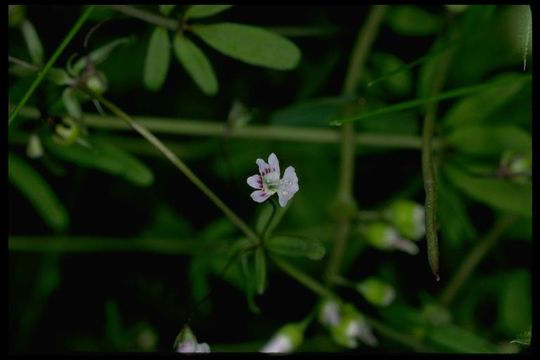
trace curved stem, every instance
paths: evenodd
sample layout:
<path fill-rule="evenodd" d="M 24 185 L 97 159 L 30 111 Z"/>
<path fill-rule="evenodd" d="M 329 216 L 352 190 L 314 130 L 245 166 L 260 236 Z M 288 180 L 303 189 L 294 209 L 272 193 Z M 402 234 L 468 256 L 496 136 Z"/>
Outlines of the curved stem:
<path fill-rule="evenodd" d="M 137 18 L 146 22 L 163 27 L 167 29 L 172 31 L 176 31 L 178 27 L 179 23 L 173 19 L 155 14 L 142 10 L 136 8 L 132 6 L 126 5 L 104 5 L 111 9 L 132 17 Z"/>
<path fill-rule="evenodd" d="M 277 207 L 275 198 L 271 197 L 270 202 L 272 205 L 272 212 L 266 225 L 261 234 L 261 239 L 262 241 L 266 240 L 270 226 L 273 220 L 274 220 L 274 215 L 275 217 Z"/>
<path fill-rule="evenodd" d="M 157 149 L 178 169 L 196 186 L 230 219 L 232 223 L 236 225 L 250 239 L 256 244 L 259 244 L 260 239 L 246 223 L 239 217 L 213 192 L 192 172 L 190 168 L 173 153 L 156 137 L 144 127 L 137 123 L 128 115 L 114 104 L 97 94 L 88 92 L 90 95 L 98 100 L 108 109 L 127 123 L 132 128 L 142 136 Z"/>
<path fill-rule="evenodd" d="M 35 90 L 45 77 L 47 73 L 52 66 L 70 42 L 80 29 L 88 17 L 95 7 L 95 5 L 90 5 L 79 18 L 50 58 L 38 75 L 16 107 L 10 115 L 8 119 L 8 126 L 10 125 L 17 115 L 21 109 L 28 100 Z"/>

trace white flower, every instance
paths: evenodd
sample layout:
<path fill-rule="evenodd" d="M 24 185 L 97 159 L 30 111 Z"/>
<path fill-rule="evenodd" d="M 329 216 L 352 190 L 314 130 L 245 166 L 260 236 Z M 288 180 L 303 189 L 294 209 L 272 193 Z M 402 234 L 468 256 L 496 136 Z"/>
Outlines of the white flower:
<path fill-rule="evenodd" d="M 346 328 L 346 335 L 349 341 L 349 348 L 357 348 L 357 339 L 361 340 L 361 341 L 370 346 L 375 346 L 379 343 L 372 332 L 370 327 L 360 318 L 358 318 L 349 322 Z"/>
<path fill-rule="evenodd" d="M 176 352 L 183 353 L 210 353 L 210 346 L 206 343 L 198 343 L 196 337 L 188 326 L 185 326 L 180 333 L 175 341 Z"/>
<path fill-rule="evenodd" d="M 320 318 L 321 324 L 331 327 L 337 326 L 339 324 L 341 316 L 339 306 L 337 302 L 329 300 L 325 302 L 321 309 Z"/>
<path fill-rule="evenodd" d="M 285 207 L 287 203 L 299 189 L 298 182 L 294 167 L 290 166 L 286 168 L 282 179 L 280 179 L 280 171 L 279 162 L 275 154 L 271 153 L 268 159 L 268 165 L 263 159 L 257 159 L 256 162 L 259 168 L 259 175 L 254 175 L 247 178 L 248 185 L 259 190 L 252 192 L 251 196 L 254 201 L 261 203 L 268 199 L 268 198 L 277 192 L 279 199 L 279 203 L 281 207 Z"/>
<path fill-rule="evenodd" d="M 287 353 L 293 351 L 293 344 L 290 338 L 283 334 L 279 334 L 273 337 L 272 337 L 270 341 L 259 351 L 265 353 Z"/>

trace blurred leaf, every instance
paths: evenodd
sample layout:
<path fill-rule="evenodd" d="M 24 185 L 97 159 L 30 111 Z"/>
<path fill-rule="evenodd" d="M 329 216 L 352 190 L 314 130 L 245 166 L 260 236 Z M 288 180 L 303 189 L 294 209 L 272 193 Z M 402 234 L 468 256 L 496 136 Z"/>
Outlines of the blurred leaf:
<path fill-rule="evenodd" d="M 322 244 L 318 241 L 296 236 L 276 236 L 267 240 L 266 245 L 269 251 L 279 255 L 298 257 L 307 257 L 312 260 L 319 260 L 323 258 L 326 252 L 326 250 Z"/>
<path fill-rule="evenodd" d="M 69 221 L 69 214 L 58 199 L 53 191 L 37 171 L 36 171 L 21 158 L 10 152 L 8 156 L 9 176 L 10 182 L 18 188 L 21 192 L 31 203 L 36 210 L 49 226 L 56 230 L 61 230 L 65 229 Z"/>
<path fill-rule="evenodd" d="M 151 36 L 147 53 L 145 59 L 143 80 L 146 87 L 150 90 L 154 91 L 161 88 L 166 78 L 170 62 L 170 45 L 167 29 L 157 26 L 154 30 Z"/>
<path fill-rule="evenodd" d="M 499 298 L 499 315 L 497 321 L 497 328 L 504 332 L 510 336 L 521 332 L 530 327 L 532 322 L 532 297 L 531 293 L 532 285 L 530 273 L 525 270 L 516 270 L 509 273 L 505 274 L 500 285 Z"/>
<path fill-rule="evenodd" d="M 530 217 L 532 216 L 532 184 L 520 184 L 501 179 L 478 177 L 474 177 L 461 170 L 460 168 L 452 164 L 446 163 L 443 170 L 453 184 L 469 196 L 487 205 L 499 209 L 524 215 Z"/>
<path fill-rule="evenodd" d="M 159 9 L 160 13 L 166 16 L 169 16 L 170 14 L 174 9 L 176 5 L 168 4 L 166 5 L 159 5 Z"/>
<path fill-rule="evenodd" d="M 201 25 L 193 26 L 193 32 L 196 34 L 209 45 L 226 55 L 249 64 L 281 70 L 286 70 L 291 69 L 297 66 L 300 60 L 301 54 L 299 49 L 294 43 L 279 35 L 257 27 L 247 25 L 232 23 L 221 23 L 210 25 Z"/>
<path fill-rule="evenodd" d="M 99 64 L 106 60 L 114 49 L 123 44 L 127 44 L 133 42 L 133 37 L 124 37 L 112 41 L 89 53 L 90 62 L 95 65 Z M 87 65 L 87 56 L 82 56 L 78 61 L 73 64 L 72 70 L 75 74 L 79 74 Z"/>
<path fill-rule="evenodd" d="M 21 31 L 31 57 L 32 61 L 35 65 L 42 65 L 44 60 L 44 52 L 43 47 L 38 34 L 32 23 L 28 20 L 24 20 L 21 25 Z"/>
<path fill-rule="evenodd" d="M 263 248 L 261 246 L 255 250 L 254 259 L 256 292 L 260 295 L 264 293 L 267 286 L 267 274 L 266 259 L 266 255 Z"/>
<path fill-rule="evenodd" d="M 464 242 L 477 238 L 477 232 L 471 220 L 464 202 L 462 198 L 443 176 L 440 176 L 438 187 L 438 219 L 440 223 L 440 229 L 444 242 L 456 248 Z"/>
<path fill-rule="evenodd" d="M 209 61 L 202 51 L 190 40 L 180 34 L 174 37 L 174 46 L 175 54 L 190 76 L 203 92 L 208 95 L 215 95 L 218 91 L 218 81 L 215 75 L 212 67 Z"/>
<path fill-rule="evenodd" d="M 125 347 L 124 331 L 119 311 L 116 302 L 112 300 L 108 300 L 105 305 L 105 317 L 105 329 L 106 337 L 108 341 L 114 350 L 119 351 L 126 350 Z"/>
<path fill-rule="evenodd" d="M 165 203 L 158 203 L 155 210 L 153 212 L 153 220 L 151 224 L 144 228 L 143 232 L 138 235 L 142 238 L 187 238 L 192 232 L 191 225 L 189 221 L 178 213 L 175 210 Z"/>
<path fill-rule="evenodd" d="M 524 74 L 508 73 L 499 76 L 487 83 L 486 88 L 481 90 L 479 93 L 471 95 L 461 100 L 448 110 L 447 114 L 442 121 L 446 127 L 454 127 L 465 124 L 471 125 L 490 120 L 502 106 L 508 102 L 525 86 L 530 86 L 531 82 L 531 76 Z"/>
<path fill-rule="evenodd" d="M 493 155 L 500 157 L 505 151 L 510 150 L 523 154 L 529 154 L 532 150 L 532 138 L 528 133 L 515 126 L 491 126 L 469 125 L 464 125 L 458 127 L 447 136 L 446 140 L 447 144 L 455 148 L 460 152 L 473 155 Z"/>
<path fill-rule="evenodd" d="M 116 13 L 115 11 L 105 6 L 95 6 L 94 8 L 89 15 L 88 18 L 89 21 L 93 21 L 98 22 L 106 20 L 111 17 L 115 15 Z M 85 11 L 85 9 L 91 5 L 84 5 L 83 7 Z"/>
<path fill-rule="evenodd" d="M 394 31 L 400 34 L 408 36 L 424 36 L 436 33 L 442 28 L 442 19 L 439 17 L 417 6 L 408 5 L 406 6 L 392 6 L 387 16 L 387 22 Z"/>
<path fill-rule="evenodd" d="M 73 80 L 65 70 L 60 68 L 53 68 L 55 67 L 51 68 L 47 74 L 47 78 L 52 82 L 57 85 L 68 85 L 72 84 Z"/>
<path fill-rule="evenodd" d="M 257 282 L 256 274 L 253 261 L 253 252 L 248 252 L 240 255 L 240 260 L 242 272 L 245 280 L 244 284 L 243 284 L 246 295 L 247 300 L 250 311 L 256 314 L 260 314 L 260 310 L 256 304 L 254 298 L 257 287 L 256 280 Z"/>
<path fill-rule="evenodd" d="M 495 346 L 480 336 L 472 332 L 454 325 L 441 325 L 430 327 L 426 333 L 428 340 L 440 346 L 447 351 L 462 353 L 496 353 L 497 351 Z"/>
<path fill-rule="evenodd" d="M 389 53 L 378 52 L 373 54 L 371 57 L 371 61 L 379 76 L 384 76 L 384 74 L 391 74 L 393 75 L 381 78 L 377 81 L 384 81 L 385 88 L 386 88 L 394 95 L 401 97 L 410 94 L 412 87 L 412 75 L 410 71 L 406 66 L 406 65 L 400 58 Z M 396 69 L 401 69 L 401 71 L 395 72 Z"/>
<path fill-rule="evenodd" d="M 214 221 L 207 225 L 202 231 L 200 235 L 202 239 L 209 240 L 213 240 L 226 239 L 231 237 L 236 233 L 237 229 L 228 218 L 223 217 Z"/>
<path fill-rule="evenodd" d="M 516 343 L 522 345 L 530 346 L 531 338 L 531 332 L 530 330 L 519 334 L 517 338 L 516 339 L 511 341 L 511 343 Z"/>
<path fill-rule="evenodd" d="M 200 18 L 209 17 L 215 15 L 228 9 L 234 5 L 191 5 L 187 10 L 184 16 L 185 20 L 192 18 Z"/>
<path fill-rule="evenodd" d="M 65 107 L 69 115 L 76 119 L 82 119 L 82 111 L 79 103 L 75 95 L 75 90 L 70 87 L 66 87 L 62 94 L 62 100 Z"/>
<path fill-rule="evenodd" d="M 121 176 L 135 184 L 141 186 L 150 186 L 153 182 L 153 173 L 147 166 L 131 155 L 94 136 L 90 144 L 92 148 L 85 147 L 77 143 L 67 147 L 58 146 L 48 138 L 44 139 L 44 143 L 50 152 L 63 160 L 76 163 L 81 166 L 93 168 L 109 173 L 113 175 Z"/>
<path fill-rule="evenodd" d="M 309 126 L 322 126 L 326 127 L 329 121 L 337 116 L 345 104 L 349 103 L 352 99 L 348 97 L 326 97 L 322 98 L 314 99 L 292 105 L 278 110 L 272 113 L 270 120 L 271 124 L 284 125 Z"/>
<path fill-rule="evenodd" d="M 208 279 L 207 261 L 205 256 L 200 256 L 198 257 L 193 257 L 190 263 L 188 271 L 190 290 L 190 294 L 195 304 L 199 304 L 197 309 L 205 315 L 209 315 L 212 305 L 210 297 L 204 303 L 200 303 L 211 291 Z"/>

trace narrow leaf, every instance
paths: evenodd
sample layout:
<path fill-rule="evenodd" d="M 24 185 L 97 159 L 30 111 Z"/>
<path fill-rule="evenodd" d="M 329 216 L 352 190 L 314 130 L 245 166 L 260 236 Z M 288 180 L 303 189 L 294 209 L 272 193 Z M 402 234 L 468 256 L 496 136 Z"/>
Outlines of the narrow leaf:
<path fill-rule="evenodd" d="M 263 248 L 257 248 L 254 255 L 255 269 L 255 280 L 256 290 L 258 294 L 263 294 L 266 288 L 267 282 L 267 274 L 266 259 L 266 255 Z"/>
<path fill-rule="evenodd" d="M 33 63 L 37 65 L 42 65 L 44 60 L 44 52 L 43 47 L 38 34 L 35 29 L 33 25 L 29 20 L 25 20 L 21 25 L 21 30 L 23 37 L 25 41 L 31 57 Z"/>
<path fill-rule="evenodd" d="M 504 179 L 500 179 L 480 177 L 474 177 L 465 172 L 455 165 L 448 163 L 443 168 L 444 172 L 456 187 L 472 198 L 485 204 L 501 210 L 512 212 L 530 217 L 532 216 L 532 185 L 515 183 Z"/>
<path fill-rule="evenodd" d="M 180 34 L 175 37 L 174 42 L 174 48 L 176 56 L 180 62 L 194 81 L 205 94 L 210 95 L 216 94 L 218 90 L 218 82 L 211 65 L 209 61 L 202 51 L 191 41 L 182 35 Z"/>
<path fill-rule="evenodd" d="M 244 278 L 244 287 L 246 294 L 247 302 L 251 312 L 256 314 L 260 313 L 260 309 L 256 305 L 254 298 L 256 288 L 255 287 L 255 279 L 253 265 L 252 261 L 249 258 L 253 256 L 253 252 L 241 254 L 240 259 L 241 267 Z"/>
<path fill-rule="evenodd" d="M 79 103 L 75 96 L 74 90 L 70 87 L 66 87 L 62 94 L 62 101 L 69 115 L 77 119 L 81 119 L 82 115 L 82 111 Z"/>
<path fill-rule="evenodd" d="M 319 260 L 323 258 L 326 251 L 323 245 L 318 241 L 295 236 L 277 236 L 268 240 L 266 245 L 269 251 L 279 255 L 300 257 L 298 256 L 304 256 L 314 260 Z"/>
<path fill-rule="evenodd" d="M 121 176 L 135 184 L 141 186 L 150 186 L 153 182 L 153 174 L 150 169 L 136 158 L 129 154 L 96 137 L 93 137 L 89 148 L 76 143 L 68 147 L 57 146 L 51 139 L 45 139 L 44 143 L 50 152 L 63 160 L 73 162 L 85 167 L 94 168 L 114 175 Z"/>
<path fill-rule="evenodd" d="M 406 6 L 393 6 L 387 17 L 387 21 L 391 28 L 396 32 L 403 35 L 414 36 L 423 36 L 430 35 L 439 31 L 442 27 L 442 19 L 435 15 L 428 12 L 417 6 L 408 5 Z"/>
<path fill-rule="evenodd" d="M 184 17 L 186 20 L 192 18 L 200 18 L 209 17 L 215 15 L 228 9 L 234 5 L 191 5 L 187 10 Z"/>
<path fill-rule="evenodd" d="M 172 11 L 175 7 L 177 5 L 166 4 L 168 5 L 159 5 L 159 10 L 163 15 L 168 16 L 169 16 Z"/>
<path fill-rule="evenodd" d="M 144 71 L 143 78 L 145 86 L 150 90 L 154 91 L 161 88 L 166 78 L 170 62 L 170 47 L 168 34 L 166 29 L 161 27 L 156 27 L 153 32 L 150 39 L 144 65 Z"/>
<path fill-rule="evenodd" d="M 69 218 L 66 210 L 58 199 L 53 191 L 37 171 L 36 171 L 21 158 L 11 153 L 8 156 L 9 176 L 10 182 L 14 184 L 30 202 L 46 223 L 55 230 L 63 230 L 68 224 Z"/>
<path fill-rule="evenodd" d="M 285 38 L 272 32 L 256 27 L 247 25 L 232 23 L 221 23 L 210 25 L 197 25 L 192 27 L 194 33 L 209 45 L 218 51 L 226 55 L 249 64 L 281 70 L 288 70 L 297 66 L 301 57 L 301 53 L 297 46 L 292 42 Z"/>
<path fill-rule="evenodd" d="M 496 353 L 497 351 L 495 346 L 483 338 L 472 332 L 457 326 L 449 324 L 430 327 L 426 333 L 429 341 L 434 343 L 451 352 L 468 353 Z"/>
<path fill-rule="evenodd" d="M 99 64 L 106 60 L 112 51 L 119 46 L 125 44 L 132 42 L 133 38 L 131 37 L 122 38 L 116 39 L 105 45 L 93 51 L 89 54 L 90 62 L 95 65 Z M 72 69 L 75 74 L 79 74 L 86 66 L 88 60 L 86 56 L 82 56 L 78 61 L 73 64 Z"/>

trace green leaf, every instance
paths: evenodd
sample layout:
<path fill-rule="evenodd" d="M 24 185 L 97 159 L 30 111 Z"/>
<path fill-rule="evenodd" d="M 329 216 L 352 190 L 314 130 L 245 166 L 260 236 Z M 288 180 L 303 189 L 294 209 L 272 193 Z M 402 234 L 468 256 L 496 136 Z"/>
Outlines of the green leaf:
<path fill-rule="evenodd" d="M 408 6 L 393 6 L 387 16 L 387 22 L 394 31 L 400 34 L 410 36 L 424 36 L 434 34 L 441 30 L 442 26 L 442 19 L 435 15 L 428 12 L 417 6 L 406 5 Z"/>
<path fill-rule="evenodd" d="M 75 96 L 74 89 L 70 87 L 66 87 L 62 94 L 62 101 L 69 115 L 76 119 L 82 119 L 82 111 L 79 103 Z"/>
<path fill-rule="evenodd" d="M 202 51 L 190 40 L 179 33 L 174 40 L 174 47 L 175 53 L 178 59 L 183 66 L 194 81 L 205 94 L 210 95 L 216 94 L 218 90 L 218 81 L 215 75 L 212 67 L 209 61 Z"/>
<path fill-rule="evenodd" d="M 55 84 L 60 86 L 65 85 L 71 85 L 73 82 L 73 80 L 69 75 L 64 69 L 56 68 L 51 68 L 47 74 L 47 78 L 52 82 Z"/>
<path fill-rule="evenodd" d="M 21 158 L 11 153 L 8 156 L 9 176 L 10 182 L 18 188 L 21 192 L 30 202 L 46 223 L 52 228 L 56 230 L 61 230 L 65 229 L 69 221 L 69 215 L 66 210 L 58 199 L 53 191 L 39 173 L 37 172 Z"/>
<path fill-rule="evenodd" d="M 256 314 L 260 313 L 260 310 L 257 306 L 254 299 L 256 288 L 256 282 L 255 271 L 253 263 L 253 251 L 248 253 L 244 253 L 240 255 L 240 259 L 241 267 L 244 278 L 244 287 L 248 304 L 250 311 Z"/>
<path fill-rule="evenodd" d="M 133 41 L 133 37 L 126 37 L 122 38 L 116 39 L 105 45 L 93 51 L 88 55 L 92 64 L 97 65 L 101 63 L 107 59 L 112 51 L 119 46 L 125 44 L 129 43 Z M 87 65 L 87 57 L 83 56 L 72 65 L 72 70 L 75 74 L 79 74 Z"/>
<path fill-rule="evenodd" d="M 192 18 L 200 18 L 209 17 L 215 15 L 228 9 L 234 5 L 191 5 L 187 10 L 184 17 L 186 20 Z"/>
<path fill-rule="evenodd" d="M 487 83 L 487 86 L 478 93 L 467 97 L 461 100 L 448 110 L 447 114 L 442 121 L 445 127 L 456 127 L 466 124 L 470 125 L 489 121 L 505 104 L 509 103 L 524 86 L 531 86 L 531 77 L 527 75 L 512 73 L 501 75 Z"/>
<path fill-rule="evenodd" d="M 169 16 L 172 11 L 175 7 L 177 5 L 166 4 L 168 5 L 159 5 L 159 9 L 160 13 L 166 16 Z"/>
<path fill-rule="evenodd" d="M 313 99 L 298 103 L 276 111 L 271 115 L 270 123 L 274 124 L 283 125 L 308 126 L 322 126 L 326 127 L 329 121 L 337 116 L 340 112 L 344 105 L 353 99 L 346 97 L 329 97 L 325 98 Z"/>
<path fill-rule="evenodd" d="M 124 347 L 125 340 L 123 327 L 122 322 L 118 308 L 116 302 L 112 300 L 108 300 L 105 305 L 105 311 L 106 315 L 105 324 L 105 329 L 106 337 L 110 344 L 114 350 L 126 350 Z"/>
<path fill-rule="evenodd" d="M 514 343 L 522 345 L 530 346 L 531 338 L 531 332 L 530 330 L 519 334 L 517 338 L 516 339 L 511 341 L 510 343 Z"/>
<path fill-rule="evenodd" d="M 505 275 L 501 284 L 500 283 L 499 299 L 498 303 L 499 307 L 499 315 L 497 319 L 497 328 L 511 336 L 530 328 L 532 320 L 532 312 L 531 293 L 532 285 L 530 273 L 525 270 L 516 270 Z"/>
<path fill-rule="evenodd" d="M 23 37 L 25 41 L 33 63 L 37 65 L 42 65 L 44 60 L 44 52 L 43 47 L 38 34 L 32 23 L 28 20 L 24 20 L 21 25 L 21 30 Z"/>
<path fill-rule="evenodd" d="M 153 182 L 153 173 L 147 166 L 131 155 L 94 136 L 90 144 L 90 148 L 76 143 L 68 147 L 57 146 L 51 139 L 45 138 L 44 143 L 51 153 L 64 160 L 76 163 L 81 166 L 97 169 L 114 175 L 121 176 L 135 184 L 141 186 L 150 186 Z"/>
<path fill-rule="evenodd" d="M 461 353 L 496 353 L 497 351 L 495 346 L 483 338 L 472 332 L 457 326 L 449 324 L 451 325 L 442 325 L 429 327 L 426 333 L 428 340 L 440 346 L 447 351 Z"/>
<path fill-rule="evenodd" d="M 267 274 L 266 259 L 266 255 L 263 248 L 260 247 L 255 250 L 254 258 L 255 274 L 255 278 L 256 292 L 259 294 L 263 294 L 266 288 L 267 284 Z"/>
<path fill-rule="evenodd" d="M 312 260 L 319 260 L 323 258 L 326 251 L 323 245 L 318 241 L 296 236 L 276 236 L 269 239 L 266 243 L 266 245 L 269 251 L 279 255 L 299 257 L 304 256 Z"/>
<path fill-rule="evenodd" d="M 170 47 L 168 33 L 166 29 L 161 27 L 156 27 L 153 32 L 150 39 L 144 65 L 144 69 L 143 80 L 146 87 L 150 90 L 154 91 L 161 88 L 166 78 L 170 62 Z"/>
<path fill-rule="evenodd" d="M 410 93 L 412 88 L 412 75 L 406 64 L 399 58 L 389 53 L 381 53 L 375 53 L 371 58 L 373 65 L 377 70 L 377 74 L 382 74 L 378 81 L 384 80 L 385 85 L 391 92 L 393 94 L 397 96 L 404 96 Z M 383 74 L 393 74 L 390 76 Z"/>
<path fill-rule="evenodd" d="M 489 206 L 502 210 L 512 212 L 530 217 L 532 216 L 532 184 L 521 184 L 502 179 L 489 178 L 472 176 L 462 170 L 457 166 L 447 163 L 443 168 L 444 173 L 451 180 L 452 184 L 472 198 Z"/>
<path fill-rule="evenodd" d="M 221 23 L 210 25 L 197 25 L 192 27 L 193 32 L 209 45 L 218 51 L 226 55 L 249 64 L 281 70 L 288 70 L 297 66 L 301 57 L 301 52 L 295 44 L 284 37 L 260 28 L 247 25 L 232 23 Z"/>

